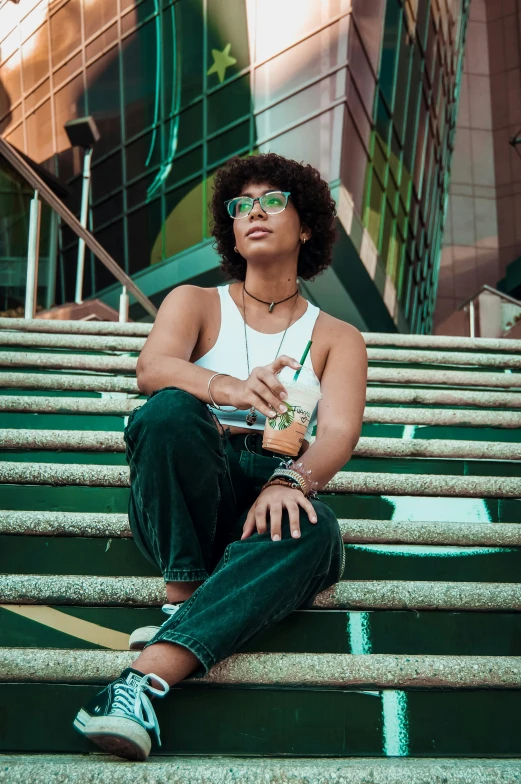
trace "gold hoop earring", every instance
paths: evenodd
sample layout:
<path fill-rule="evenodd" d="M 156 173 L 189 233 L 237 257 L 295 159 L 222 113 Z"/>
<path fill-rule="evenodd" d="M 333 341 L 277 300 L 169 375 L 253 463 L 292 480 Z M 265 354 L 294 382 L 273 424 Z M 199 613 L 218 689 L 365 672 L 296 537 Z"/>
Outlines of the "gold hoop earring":
<path fill-rule="evenodd" d="M 237 254 L 238 252 L 236 245 L 235 247 L 234 245 L 234 250 Z"/>
<path fill-rule="evenodd" d="M 306 240 L 306 238 L 301 238 L 301 243 L 304 244 L 305 244 Z"/>

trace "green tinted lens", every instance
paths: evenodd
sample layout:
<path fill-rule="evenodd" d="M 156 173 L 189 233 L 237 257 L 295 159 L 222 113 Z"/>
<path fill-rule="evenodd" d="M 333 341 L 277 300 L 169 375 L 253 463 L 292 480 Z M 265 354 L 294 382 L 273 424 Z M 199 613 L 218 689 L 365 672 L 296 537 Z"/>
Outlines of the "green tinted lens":
<path fill-rule="evenodd" d="M 285 195 L 281 192 L 273 192 L 264 195 L 261 199 L 261 205 L 266 212 L 272 214 L 280 212 L 286 207 L 287 200 Z"/>
<path fill-rule="evenodd" d="M 251 210 L 252 205 L 250 197 L 238 197 L 230 201 L 228 208 L 229 213 L 232 218 L 239 218 L 247 216 Z"/>

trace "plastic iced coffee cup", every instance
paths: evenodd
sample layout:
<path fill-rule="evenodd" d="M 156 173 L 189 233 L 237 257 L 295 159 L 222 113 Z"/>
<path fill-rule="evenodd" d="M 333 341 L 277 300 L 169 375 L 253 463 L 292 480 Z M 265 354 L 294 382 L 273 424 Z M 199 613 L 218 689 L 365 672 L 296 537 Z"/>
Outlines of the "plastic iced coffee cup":
<path fill-rule="evenodd" d="M 282 403 L 287 406 L 287 412 L 278 414 L 272 418 L 267 418 L 264 429 L 262 447 L 267 450 L 287 456 L 294 456 L 298 455 L 316 405 L 323 396 L 320 391 L 320 383 L 316 375 L 311 369 L 304 366 L 300 370 L 298 378 L 294 380 L 294 370 L 285 366 L 277 375 L 287 392 L 288 397 Z"/>

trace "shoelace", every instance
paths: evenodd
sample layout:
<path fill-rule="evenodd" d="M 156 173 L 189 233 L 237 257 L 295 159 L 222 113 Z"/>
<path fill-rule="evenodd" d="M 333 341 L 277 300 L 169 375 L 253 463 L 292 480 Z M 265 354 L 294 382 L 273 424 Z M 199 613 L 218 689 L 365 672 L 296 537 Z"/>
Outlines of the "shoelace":
<path fill-rule="evenodd" d="M 143 676 L 138 685 L 126 683 L 117 683 L 114 687 L 114 700 L 109 715 L 120 715 L 126 718 L 130 714 L 143 724 L 147 730 L 155 732 L 159 747 L 161 743 L 159 726 L 156 715 L 149 698 L 144 692 L 145 689 L 159 697 L 165 696 L 170 688 L 167 682 L 158 676 L 152 673 Z M 161 684 L 163 690 L 155 689 L 149 682 L 150 677 L 155 679 Z"/>
<path fill-rule="evenodd" d="M 174 604 L 164 604 L 162 607 L 162 611 L 168 615 L 173 615 L 181 607 L 184 602 L 180 602 L 182 603 Z"/>

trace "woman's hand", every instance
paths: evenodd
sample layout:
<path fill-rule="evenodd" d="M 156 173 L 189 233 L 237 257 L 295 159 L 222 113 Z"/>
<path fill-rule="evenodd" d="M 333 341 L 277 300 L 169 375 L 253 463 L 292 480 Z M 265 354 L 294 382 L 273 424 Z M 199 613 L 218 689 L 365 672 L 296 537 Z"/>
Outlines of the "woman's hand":
<path fill-rule="evenodd" d="M 281 402 L 287 398 L 287 392 L 276 375 L 285 365 L 296 369 L 302 366 L 296 360 L 286 355 L 282 355 L 274 360 L 270 365 L 254 367 L 246 381 L 230 377 L 222 382 L 230 384 L 228 395 L 229 404 L 241 410 L 254 407 L 268 418 L 272 418 L 279 413 L 283 413 L 288 409 Z"/>
<path fill-rule="evenodd" d="M 250 510 L 245 522 L 241 539 L 245 539 L 253 533 L 256 527 L 259 534 L 265 533 L 267 528 L 267 513 L 269 509 L 271 534 L 272 540 L 281 540 L 281 521 L 283 507 L 288 510 L 289 519 L 292 536 L 296 538 L 300 537 L 300 514 L 299 507 L 305 509 L 311 522 L 316 523 L 317 519 L 315 510 L 311 503 L 300 490 L 280 485 L 272 485 L 263 490 Z"/>

